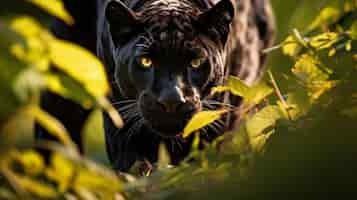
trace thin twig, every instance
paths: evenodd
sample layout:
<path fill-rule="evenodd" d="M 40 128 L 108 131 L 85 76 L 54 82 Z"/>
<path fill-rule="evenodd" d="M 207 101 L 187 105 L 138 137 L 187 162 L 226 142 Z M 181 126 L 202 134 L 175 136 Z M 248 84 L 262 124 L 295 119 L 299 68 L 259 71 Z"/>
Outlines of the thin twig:
<path fill-rule="evenodd" d="M 288 116 L 289 120 L 292 120 L 292 117 L 289 112 L 289 107 L 290 107 L 284 98 L 281 92 L 281 91 L 278 86 L 271 71 L 272 70 L 268 70 L 268 74 L 274 90 L 276 94 L 281 102 Z"/>

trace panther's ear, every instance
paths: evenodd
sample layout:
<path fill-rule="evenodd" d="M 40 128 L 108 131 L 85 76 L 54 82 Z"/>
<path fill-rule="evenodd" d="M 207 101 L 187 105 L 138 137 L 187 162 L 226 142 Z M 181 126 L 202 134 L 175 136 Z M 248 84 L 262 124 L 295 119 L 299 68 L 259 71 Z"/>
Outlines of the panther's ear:
<path fill-rule="evenodd" d="M 230 29 L 230 25 L 234 17 L 235 13 L 235 9 L 233 4 L 231 0 L 222 0 L 213 7 L 207 11 L 203 13 L 198 16 L 198 21 L 199 25 L 213 40 L 221 42 L 223 46 L 226 43 Z"/>
<path fill-rule="evenodd" d="M 125 5 L 124 3 L 119 0 L 112 0 L 107 4 L 105 12 L 106 18 L 110 26 L 110 31 L 112 35 L 113 40 L 116 45 L 120 44 L 125 41 L 129 41 L 128 40 L 133 31 L 138 28 L 137 24 L 139 24 L 136 13 Z"/>

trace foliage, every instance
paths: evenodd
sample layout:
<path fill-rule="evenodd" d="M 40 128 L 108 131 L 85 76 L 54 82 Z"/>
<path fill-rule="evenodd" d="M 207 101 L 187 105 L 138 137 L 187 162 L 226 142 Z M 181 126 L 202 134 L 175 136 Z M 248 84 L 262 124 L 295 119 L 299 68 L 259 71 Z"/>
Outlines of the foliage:
<path fill-rule="evenodd" d="M 111 106 L 106 98 L 109 91 L 109 85 L 106 79 L 104 67 L 95 57 L 81 47 L 55 38 L 35 18 L 24 16 L 3 17 L 0 26 L 0 36 L 1 40 L 0 47 L 0 80 L 1 84 L 0 89 L 0 132 L 2 140 L 1 145 L 0 167 L 1 181 L 1 199 L 9 199 L 70 198 L 75 195 L 82 198 L 89 199 L 101 198 L 109 199 L 122 190 L 122 181 L 118 180 L 114 173 L 92 162 L 80 157 L 76 146 L 71 140 L 65 127 L 57 120 L 39 107 L 39 99 L 41 92 L 47 89 L 64 97 L 75 101 L 87 108 L 98 108 L 108 111 L 118 126 L 122 123 L 119 115 Z M 32 128 L 27 126 L 21 131 L 24 121 L 36 121 L 44 127 L 64 145 L 63 147 L 53 144 L 37 144 L 56 151 L 51 157 L 48 164 L 44 160 L 40 154 L 33 150 L 17 149 L 16 135 L 32 134 Z M 31 1 L 49 11 L 56 16 L 62 17 L 67 23 L 71 24 L 73 20 L 65 11 L 61 1 L 50 2 L 46 1 Z"/>
<path fill-rule="evenodd" d="M 108 111 L 117 125 L 121 124 L 120 118 L 104 97 L 109 91 L 103 67 L 93 56 L 78 46 L 56 39 L 36 20 L 27 16 L 17 16 L 0 21 L 0 132 L 1 136 L 0 147 L 0 199 L 218 199 L 267 199 L 294 198 L 299 199 L 320 198 L 335 193 L 344 194 L 355 191 L 354 183 L 356 164 L 355 160 L 357 141 L 357 78 L 357 56 L 356 52 L 357 36 L 357 0 L 310 1 L 285 2 L 285 11 L 276 9 L 277 15 L 291 11 L 288 7 L 296 6 L 296 10 L 306 13 L 292 15 L 289 35 L 279 34 L 278 39 L 281 43 L 263 52 L 272 54 L 269 71 L 262 81 L 253 86 L 248 86 L 235 77 L 230 77 L 227 84 L 213 89 L 212 94 L 227 92 L 243 97 L 244 106 L 238 110 L 244 116 L 240 128 L 218 139 L 204 150 L 199 150 L 198 145 L 199 138 L 197 133 L 189 157 L 177 167 L 168 166 L 170 159 L 164 145 L 160 145 L 158 166 L 148 177 L 141 177 L 136 174 L 121 174 L 117 176 L 110 170 L 80 156 L 69 138 L 66 130 L 57 120 L 39 108 L 38 103 L 39 96 L 44 89 L 48 89 L 64 97 L 75 101 L 87 108 L 95 108 Z M 41 124 L 63 143 L 61 144 L 37 144 L 55 151 L 48 163 L 34 150 L 19 148 L 16 144 L 16 135 L 33 133 L 21 123 L 34 120 Z M 227 112 L 237 112 L 236 108 L 225 108 L 221 110 L 197 113 L 184 130 L 186 137 L 214 121 Z M 68 16 L 59 4 L 51 4 L 44 1 L 32 1 L 57 16 L 65 16 L 66 23 L 71 23 Z M 277 17 L 278 25 L 287 26 L 287 19 Z M 273 1 L 275 8 L 281 8 L 283 1 Z M 320 5 L 320 13 L 312 11 L 310 7 Z"/>

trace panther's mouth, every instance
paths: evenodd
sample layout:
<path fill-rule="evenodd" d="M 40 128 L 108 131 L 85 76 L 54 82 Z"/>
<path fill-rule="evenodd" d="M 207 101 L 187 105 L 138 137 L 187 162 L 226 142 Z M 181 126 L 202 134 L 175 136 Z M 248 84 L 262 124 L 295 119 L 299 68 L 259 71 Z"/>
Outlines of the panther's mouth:
<path fill-rule="evenodd" d="M 185 116 L 181 116 L 166 115 L 161 113 L 161 115 L 159 114 L 155 115 L 153 112 L 151 116 L 144 115 L 144 124 L 154 132 L 159 135 L 165 138 L 181 137 L 181 136 L 186 125 L 194 113 L 189 114 Z"/>

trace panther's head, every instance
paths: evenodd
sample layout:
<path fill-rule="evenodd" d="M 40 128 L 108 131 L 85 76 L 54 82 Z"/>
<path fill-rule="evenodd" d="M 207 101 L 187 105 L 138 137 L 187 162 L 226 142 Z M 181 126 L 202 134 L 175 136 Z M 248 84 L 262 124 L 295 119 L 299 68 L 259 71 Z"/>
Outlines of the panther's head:
<path fill-rule="evenodd" d="M 230 29 L 230 24 L 234 16 L 234 6 L 230 0 L 222 0 L 210 9 L 202 10 L 194 1 L 184 0 L 155 0 L 145 1 L 137 8 L 130 9 L 123 2 L 112 0 L 106 6 L 106 15 L 115 49 L 114 59 L 115 63 L 115 82 L 119 87 L 122 95 L 129 99 L 135 99 L 139 115 L 147 125 L 160 135 L 166 137 L 173 137 L 181 133 L 188 120 L 197 112 L 203 108 L 204 103 L 203 99 L 208 95 L 211 87 L 222 83 L 225 63 L 225 47 Z M 123 111 L 123 115 L 128 114 Z"/>

